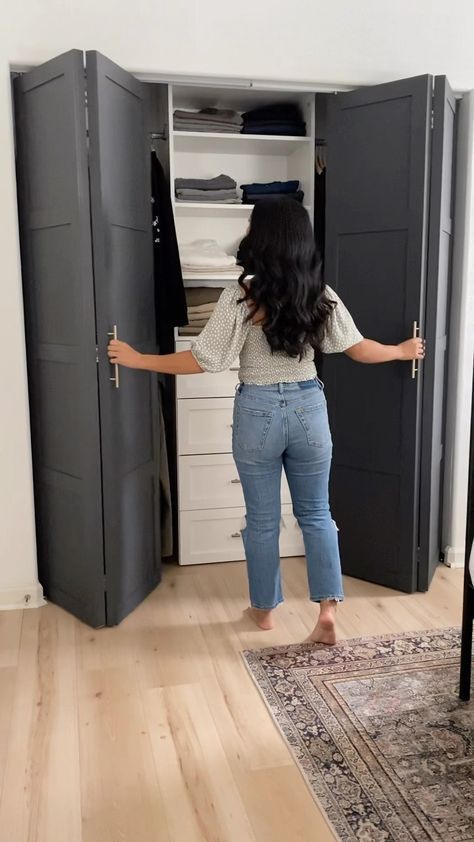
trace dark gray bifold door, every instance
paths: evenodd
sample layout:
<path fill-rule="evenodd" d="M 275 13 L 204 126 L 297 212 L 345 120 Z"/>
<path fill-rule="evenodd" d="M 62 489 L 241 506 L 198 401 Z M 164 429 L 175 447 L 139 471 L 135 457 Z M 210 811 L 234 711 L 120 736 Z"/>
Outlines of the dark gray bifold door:
<path fill-rule="evenodd" d="M 445 383 L 446 361 L 453 226 L 453 162 L 455 133 L 456 101 L 446 77 L 436 77 L 433 104 L 433 118 L 429 220 L 425 331 L 428 353 L 423 366 L 423 400 L 421 438 L 420 509 L 418 590 L 427 590 L 440 559 L 441 541 L 441 508 L 442 474 L 445 419 Z"/>
<path fill-rule="evenodd" d="M 151 225 L 150 153 L 145 130 L 145 87 L 132 76 L 98 53 L 88 52 L 86 57 L 90 146 L 90 174 L 93 251 L 98 341 L 105 555 L 108 625 L 117 624 L 158 584 L 161 575 L 156 446 L 158 427 L 156 377 L 144 372 L 121 368 L 118 372 L 119 382 L 113 382 L 114 370 L 108 363 L 107 346 L 109 335 L 116 325 L 118 337 L 145 353 L 156 353 L 156 342 Z"/>
<path fill-rule="evenodd" d="M 337 95 L 331 98 L 328 137 L 326 252 L 326 278 L 345 302 L 364 336 L 393 345 L 412 335 L 415 322 L 423 329 L 429 144 L 432 91 L 432 78 L 424 76 Z M 343 355 L 325 358 L 325 376 L 334 443 L 334 455 L 331 492 L 334 515 L 339 527 L 343 569 L 346 574 L 408 592 L 415 590 L 417 582 L 418 514 L 421 401 L 421 381 L 419 373 L 413 380 L 411 364 L 398 362 L 373 366 L 356 364 Z"/>
<path fill-rule="evenodd" d="M 47 597 L 93 626 L 105 625 L 104 567 L 102 525 L 100 442 L 93 279 L 91 248 L 83 53 L 73 50 L 17 78 L 14 85 L 16 115 L 20 221 L 34 470 L 39 574 Z"/>

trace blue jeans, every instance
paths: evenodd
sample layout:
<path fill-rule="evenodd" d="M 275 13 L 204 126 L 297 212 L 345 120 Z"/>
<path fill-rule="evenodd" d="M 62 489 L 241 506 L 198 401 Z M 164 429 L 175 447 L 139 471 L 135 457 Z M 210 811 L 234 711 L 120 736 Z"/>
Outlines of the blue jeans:
<path fill-rule="evenodd" d="M 293 504 L 293 510 L 303 534 L 306 554 L 310 599 L 315 602 L 343 599 L 343 588 L 336 526 L 330 513 L 328 491 L 332 445 L 323 386 L 317 379 L 301 383 L 260 386 L 241 385 L 237 391 L 234 410 L 233 437 L 233 452 L 244 494 L 246 506 L 246 526 L 242 533 L 247 561 L 251 606 L 268 611 L 283 601 L 280 567 L 279 540 L 281 513 L 281 476 L 283 467 L 286 473 Z"/>

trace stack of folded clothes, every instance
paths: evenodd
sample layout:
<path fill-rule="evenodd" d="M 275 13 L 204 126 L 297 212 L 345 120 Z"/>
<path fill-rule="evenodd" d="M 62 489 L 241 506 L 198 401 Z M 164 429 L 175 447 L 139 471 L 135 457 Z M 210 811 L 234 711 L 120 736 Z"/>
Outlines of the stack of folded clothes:
<path fill-rule="evenodd" d="M 247 134 L 273 135 L 294 136 L 306 136 L 306 125 L 303 119 L 303 115 L 298 105 L 292 104 L 275 104 L 255 109 L 247 112 L 242 115 L 243 123 L 242 133 Z"/>
<path fill-rule="evenodd" d="M 228 278 L 238 278 L 241 272 L 236 263 L 236 257 L 225 252 L 214 239 L 197 240 L 187 244 L 180 244 L 179 248 L 182 271 L 184 275 L 190 274 L 197 275 L 210 279 L 216 276 Z"/>
<path fill-rule="evenodd" d="M 242 117 L 236 111 L 214 108 L 206 108 L 199 111 L 176 110 L 174 113 L 174 131 L 200 132 L 221 133 L 240 133 L 242 125 Z"/>
<path fill-rule="evenodd" d="M 244 204 L 254 204 L 263 200 L 272 200 L 285 198 L 295 200 L 302 203 L 304 198 L 304 192 L 299 189 L 299 181 L 293 181 L 281 182 L 242 184 L 241 188 L 243 192 L 243 198 L 242 200 Z"/>
<path fill-rule="evenodd" d="M 195 336 L 205 327 L 214 310 L 222 292 L 222 289 L 214 288 L 196 288 L 186 290 L 186 297 L 188 309 L 188 326 L 179 328 L 179 335 L 184 336 Z"/>
<path fill-rule="evenodd" d="M 175 179 L 175 191 L 177 200 L 184 202 L 194 202 L 223 203 L 230 204 L 241 203 L 237 195 L 235 180 L 226 175 L 222 174 L 214 178 L 208 179 L 186 178 L 179 178 Z"/>

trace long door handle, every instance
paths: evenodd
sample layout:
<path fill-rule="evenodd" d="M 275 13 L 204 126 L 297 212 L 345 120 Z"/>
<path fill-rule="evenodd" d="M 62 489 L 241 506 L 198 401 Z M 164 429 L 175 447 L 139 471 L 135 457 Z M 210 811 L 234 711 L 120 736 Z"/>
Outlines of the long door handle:
<path fill-rule="evenodd" d="M 115 376 L 110 378 L 111 382 L 115 383 L 115 388 L 119 390 L 120 382 L 119 370 L 119 366 L 116 362 L 114 365 L 115 372 Z M 117 325 L 112 326 L 114 331 L 108 332 L 108 336 L 116 340 L 118 339 L 118 334 Z"/>
<path fill-rule="evenodd" d="M 414 381 L 419 370 L 417 363 L 417 359 L 412 360 L 412 378 Z M 417 321 L 413 321 L 413 338 L 417 338 L 419 335 L 420 329 Z"/>

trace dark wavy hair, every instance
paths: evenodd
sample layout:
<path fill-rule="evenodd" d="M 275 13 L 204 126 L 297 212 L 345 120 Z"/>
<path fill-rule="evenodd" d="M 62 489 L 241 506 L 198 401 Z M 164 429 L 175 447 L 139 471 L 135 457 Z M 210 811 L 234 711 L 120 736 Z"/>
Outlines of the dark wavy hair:
<path fill-rule="evenodd" d="M 296 201 L 292 199 L 258 201 L 252 213 L 249 231 L 240 244 L 237 260 L 244 270 L 238 281 L 244 293 L 241 301 L 247 302 L 249 309 L 249 320 L 253 320 L 259 310 L 264 314 L 261 326 L 273 352 L 284 352 L 291 357 L 302 358 L 308 345 L 317 350 L 324 335 L 328 319 L 336 303 L 326 297 L 322 263 L 316 248 L 314 234 L 307 211 Z M 247 276 L 254 276 L 247 282 Z"/>

